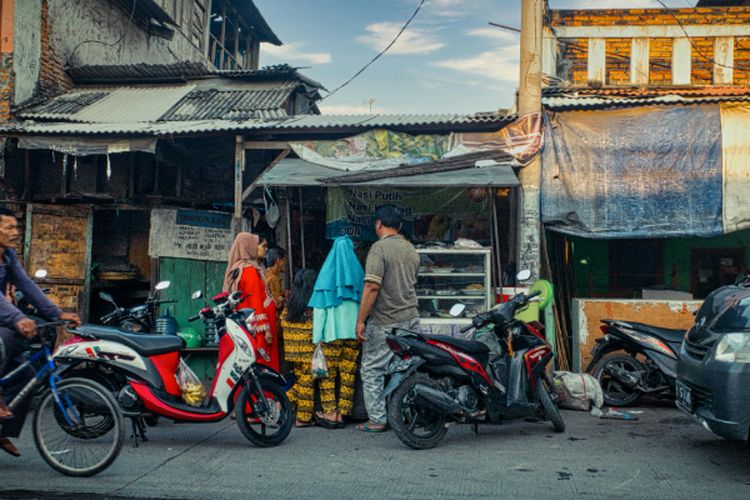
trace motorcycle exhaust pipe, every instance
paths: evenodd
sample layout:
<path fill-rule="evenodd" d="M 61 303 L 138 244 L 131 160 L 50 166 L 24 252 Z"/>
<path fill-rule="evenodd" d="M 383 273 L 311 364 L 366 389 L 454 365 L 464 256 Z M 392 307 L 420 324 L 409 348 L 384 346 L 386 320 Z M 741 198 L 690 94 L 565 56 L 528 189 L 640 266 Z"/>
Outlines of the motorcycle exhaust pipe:
<path fill-rule="evenodd" d="M 638 388 L 640 384 L 640 378 L 634 375 L 628 373 L 624 373 L 619 369 L 614 367 L 606 366 L 605 368 L 605 372 L 614 378 L 619 382 L 623 384 L 632 389 Z"/>
<path fill-rule="evenodd" d="M 429 407 L 434 410 L 452 414 L 459 414 L 464 412 L 459 402 L 444 392 L 426 386 L 418 383 L 413 389 L 415 395 L 419 402 Z"/>

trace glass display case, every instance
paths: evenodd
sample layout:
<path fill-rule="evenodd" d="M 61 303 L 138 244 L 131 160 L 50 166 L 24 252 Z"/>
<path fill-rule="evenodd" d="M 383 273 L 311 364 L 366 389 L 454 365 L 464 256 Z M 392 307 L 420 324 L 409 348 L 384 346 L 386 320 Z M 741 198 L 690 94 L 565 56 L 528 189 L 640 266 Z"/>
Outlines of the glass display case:
<path fill-rule="evenodd" d="M 490 266 L 491 252 L 489 248 L 468 248 L 418 249 L 420 263 L 416 287 L 422 330 L 426 333 L 449 335 L 458 335 L 460 328 L 470 323 L 470 318 L 476 314 L 487 310 L 495 304 L 492 292 Z M 455 318 L 449 314 L 450 306 L 459 302 L 466 305 L 465 317 Z"/>

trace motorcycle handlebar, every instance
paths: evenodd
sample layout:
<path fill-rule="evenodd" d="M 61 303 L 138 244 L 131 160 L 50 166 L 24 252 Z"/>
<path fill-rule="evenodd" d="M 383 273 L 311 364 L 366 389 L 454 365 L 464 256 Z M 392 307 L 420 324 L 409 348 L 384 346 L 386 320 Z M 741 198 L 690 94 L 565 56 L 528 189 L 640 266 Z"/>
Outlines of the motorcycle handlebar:
<path fill-rule="evenodd" d="M 195 321 L 199 319 L 200 319 L 200 314 L 196 314 L 188 318 L 188 321 L 191 322 Z"/>

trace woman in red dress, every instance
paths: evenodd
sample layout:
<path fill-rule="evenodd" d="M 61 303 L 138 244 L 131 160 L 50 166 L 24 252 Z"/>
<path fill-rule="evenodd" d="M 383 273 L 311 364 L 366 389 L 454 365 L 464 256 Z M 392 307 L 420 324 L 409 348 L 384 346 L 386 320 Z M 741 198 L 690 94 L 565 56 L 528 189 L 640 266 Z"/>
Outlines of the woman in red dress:
<path fill-rule="evenodd" d="M 257 346 L 264 349 L 270 358 L 269 365 L 279 372 L 279 360 L 275 302 L 267 289 L 264 277 L 264 271 L 260 263 L 266 252 L 267 242 L 257 235 L 241 231 L 236 237 L 231 249 L 223 286 L 223 290 L 231 293 L 239 290 L 247 297 L 239 304 L 238 308 L 251 308 L 255 310 L 254 323 Z"/>

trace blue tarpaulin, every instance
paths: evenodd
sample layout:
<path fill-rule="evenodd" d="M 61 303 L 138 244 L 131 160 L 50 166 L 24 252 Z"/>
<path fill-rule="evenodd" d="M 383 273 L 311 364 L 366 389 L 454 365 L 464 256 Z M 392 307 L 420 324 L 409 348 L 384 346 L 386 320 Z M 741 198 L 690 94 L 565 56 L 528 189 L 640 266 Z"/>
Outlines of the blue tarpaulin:
<path fill-rule="evenodd" d="M 722 233 L 722 158 L 720 110 L 717 104 L 590 111 L 579 111 L 559 113 L 545 118 L 545 146 L 543 156 L 542 205 L 542 221 L 551 229 L 592 238 L 650 238 L 684 236 L 714 236 Z"/>

